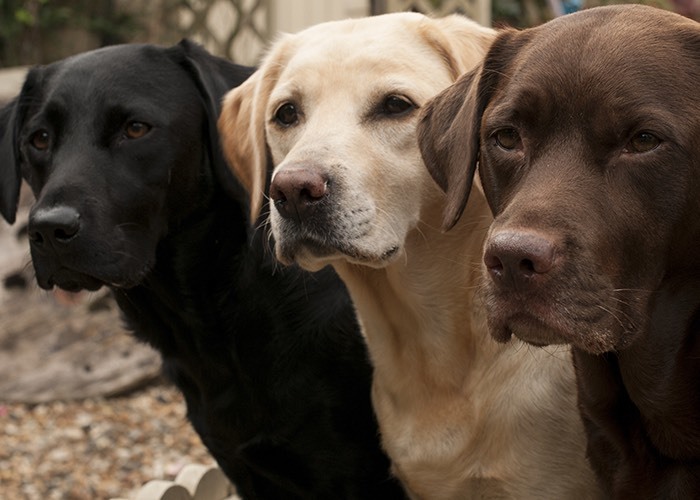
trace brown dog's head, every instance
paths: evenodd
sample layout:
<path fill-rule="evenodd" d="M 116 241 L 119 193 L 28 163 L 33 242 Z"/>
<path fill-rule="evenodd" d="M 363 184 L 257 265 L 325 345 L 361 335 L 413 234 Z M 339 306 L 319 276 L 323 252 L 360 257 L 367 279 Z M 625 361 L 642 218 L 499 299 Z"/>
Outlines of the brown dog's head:
<path fill-rule="evenodd" d="M 401 254 L 407 232 L 417 225 L 423 200 L 441 196 L 421 162 L 415 135 L 419 107 L 480 61 L 493 37 L 494 32 L 458 15 L 435 20 L 417 13 L 400 13 L 368 18 L 324 23 L 278 40 L 253 78 L 227 95 L 219 123 L 227 159 L 252 196 L 253 218 L 261 206 L 270 162 L 275 166 L 269 190 L 272 199 L 270 219 L 278 258 L 285 263 L 296 262 L 312 271 L 338 259 L 380 268 Z"/>
<path fill-rule="evenodd" d="M 647 7 L 629 5 L 597 8 L 560 18 L 534 29 L 501 32 L 481 66 L 450 87 L 425 108 L 419 128 L 420 145 L 428 169 L 450 198 L 443 224 L 453 225 L 466 201 L 477 164 L 485 193 L 495 217 L 484 251 L 486 278 L 484 289 L 491 333 L 499 340 L 508 340 L 512 334 L 535 344 L 570 343 L 594 353 L 624 348 L 646 329 L 656 292 L 672 281 L 699 280 L 700 261 L 700 25 L 681 16 Z"/>

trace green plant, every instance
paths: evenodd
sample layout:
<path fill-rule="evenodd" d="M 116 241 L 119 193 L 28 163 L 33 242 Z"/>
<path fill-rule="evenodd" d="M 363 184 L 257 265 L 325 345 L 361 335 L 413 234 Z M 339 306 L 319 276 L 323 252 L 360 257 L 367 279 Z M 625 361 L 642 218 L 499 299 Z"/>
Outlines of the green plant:
<path fill-rule="evenodd" d="M 125 41 L 135 30 L 135 23 L 131 16 L 117 11 L 112 0 L 0 0 L 0 67 L 24 64 L 46 63 L 53 58 L 69 55 L 61 52 L 61 45 L 65 45 L 67 51 L 70 44 L 60 37 L 63 29 L 81 30 L 95 37 L 97 46 Z"/>

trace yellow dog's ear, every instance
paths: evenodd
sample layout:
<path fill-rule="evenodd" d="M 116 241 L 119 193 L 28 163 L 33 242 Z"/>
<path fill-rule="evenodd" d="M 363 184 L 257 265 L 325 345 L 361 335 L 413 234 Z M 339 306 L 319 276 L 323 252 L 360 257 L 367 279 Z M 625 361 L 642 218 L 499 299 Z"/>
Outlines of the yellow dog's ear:
<path fill-rule="evenodd" d="M 250 215 L 251 223 L 255 223 L 260 213 L 263 203 L 268 172 L 268 164 L 265 128 L 267 107 L 270 95 L 278 79 L 283 66 L 280 60 L 284 44 L 277 43 L 275 52 L 268 55 L 259 68 L 246 82 L 228 92 L 224 99 L 218 125 L 224 155 L 233 173 L 248 192 L 250 199 Z"/>
<path fill-rule="evenodd" d="M 485 27 L 466 17 L 458 14 L 454 14 L 440 18 L 427 18 L 425 23 L 421 26 L 420 34 L 443 58 L 452 75 L 453 81 L 457 80 L 461 75 L 469 71 L 479 64 L 488 50 L 496 35 L 496 31 L 490 28 Z"/>

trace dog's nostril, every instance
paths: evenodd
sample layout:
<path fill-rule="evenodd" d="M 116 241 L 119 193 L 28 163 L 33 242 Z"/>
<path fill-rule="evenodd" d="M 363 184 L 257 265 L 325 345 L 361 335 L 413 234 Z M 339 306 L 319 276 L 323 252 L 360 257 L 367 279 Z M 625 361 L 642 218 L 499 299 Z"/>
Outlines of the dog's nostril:
<path fill-rule="evenodd" d="M 520 263 L 520 271 L 528 273 L 532 273 L 536 272 L 535 267 L 535 266 L 532 260 L 527 259 L 523 259 Z"/>
<path fill-rule="evenodd" d="M 39 232 L 36 231 L 34 232 L 29 233 L 29 238 L 32 243 L 37 244 L 43 244 L 44 240 L 43 235 Z"/>
<path fill-rule="evenodd" d="M 503 264 L 501 260 L 495 255 L 491 252 L 487 251 L 484 256 L 484 262 L 487 268 L 488 269 L 493 272 L 498 272 L 503 270 Z"/>
<path fill-rule="evenodd" d="M 69 228 L 59 228 L 54 231 L 54 235 L 57 240 L 67 240 L 73 237 L 77 232 L 77 227 L 71 227 Z"/>

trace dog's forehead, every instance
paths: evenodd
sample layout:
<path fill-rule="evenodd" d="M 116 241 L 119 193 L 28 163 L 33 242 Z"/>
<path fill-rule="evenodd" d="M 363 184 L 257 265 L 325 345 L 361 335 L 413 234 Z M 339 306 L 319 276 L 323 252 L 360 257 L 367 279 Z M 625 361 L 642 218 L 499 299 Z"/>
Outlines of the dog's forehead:
<path fill-rule="evenodd" d="M 46 83 L 51 92 L 58 98 L 68 99 L 78 97 L 84 99 L 88 97 L 94 98 L 99 97 L 119 99 L 147 92 L 153 93 L 153 98 L 157 100 L 159 94 L 166 100 L 169 88 L 173 88 L 174 82 L 187 80 L 179 68 L 165 56 L 163 50 L 155 47 L 136 44 L 130 44 L 103 48 L 73 56 L 47 67 L 48 78 Z M 163 92 L 155 92 L 159 87 Z"/>
<path fill-rule="evenodd" d="M 30 106 L 26 127 L 34 127 L 34 120 L 45 120 L 87 124 L 104 123 L 105 119 L 119 115 L 134 115 L 153 124 L 164 124 L 182 113 L 191 113 L 194 106 L 199 106 L 198 89 L 180 66 L 166 55 L 165 49 L 153 46 L 133 44 L 103 48 L 84 53 L 32 70 L 30 77 L 34 82 L 25 98 Z"/>
<path fill-rule="evenodd" d="M 496 106 L 506 108 L 527 105 L 531 107 L 556 107 L 561 115 L 568 110 L 580 118 L 582 108 L 587 116 L 596 117 L 601 112 L 637 109 L 639 116 L 652 108 L 677 113 L 686 108 L 697 84 L 698 68 L 688 64 L 683 40 L 673 30 L 686 21 L 674 14 L 647 7 L 639 9 L 592 9 L 548 23 L 532 30 L 532 36 L 512 62 L 507 78 L 501 79 L 500 90 L 496 95 Z"/>
<path fill-rule="evenodd" d="M 397 89 L 412 89 L 416 99 L 427 98 L 451 82 L 449 69 L 443 57 L 434 50 L 419 34 L 419 24 L 425 19 L 421 16 L 378 16 L 378 18 L 339 21 L 320 25 L 295 35 L 288 41 L 286 57 L 281 57 L 283 68 L 272 96 L 297 92 L 309 94 L 329 90 L 336 95 L 346 90 L 364 95 L 370 87 L 375 91 Z"/>

